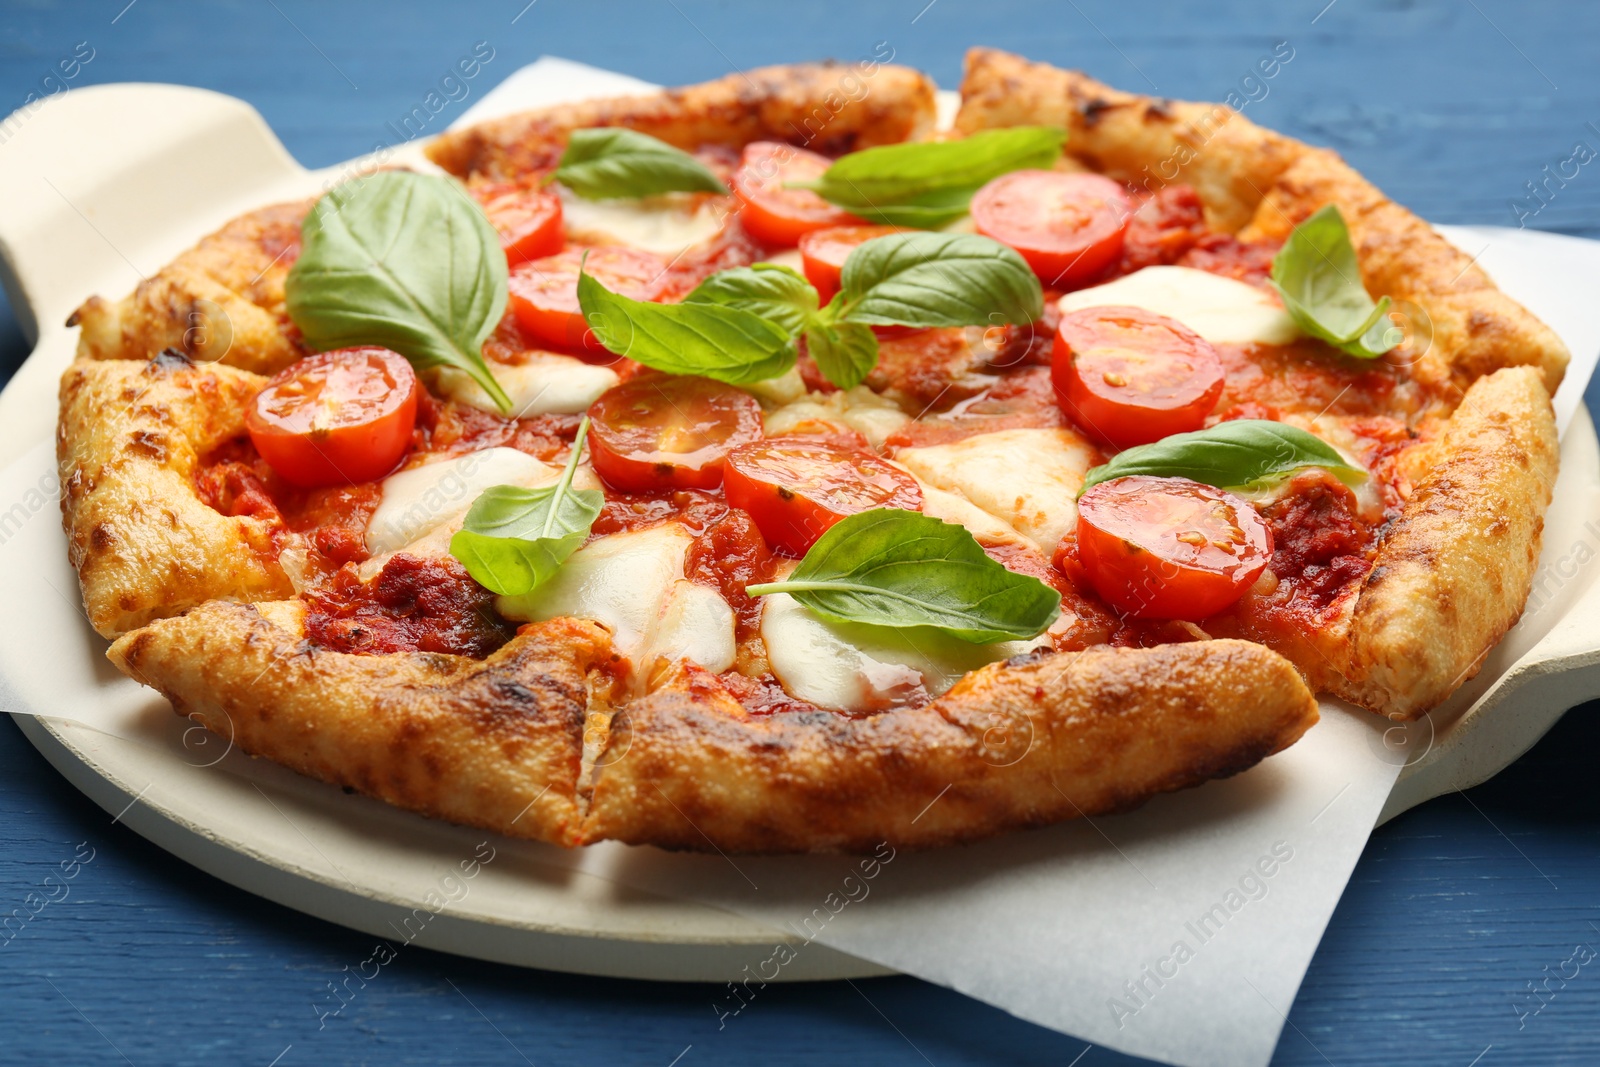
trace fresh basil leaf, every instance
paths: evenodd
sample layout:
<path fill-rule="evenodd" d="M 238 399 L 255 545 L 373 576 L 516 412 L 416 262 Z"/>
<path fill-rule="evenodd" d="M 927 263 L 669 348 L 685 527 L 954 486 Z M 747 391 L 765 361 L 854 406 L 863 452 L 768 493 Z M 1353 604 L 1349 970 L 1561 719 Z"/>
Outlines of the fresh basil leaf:
<path fill-rule="evenodd" d="M 1403 338 L 1403 332 L 1386 320 L 1390 299 L 1386 296 L 1374 303 L 1362 284 L 1358 261 L 1343 217 L 1336 205 L 1325 206 L 1296 227 L 1274 258 L 1270 277 L 1290 315 L 1303 330 L 1358 358 L 1377 358 L 1396 346 Z"/>
<path fill-rule="evenodd" d="M 786 373 L 795 363 L 796 349 L 790 334 L 782 327 L 750 311 L 725 305 L 702 303 L 663 304 L 636 300 L 608 291 L 600 282 L 580 269 L 577 296 L 587 324 L 607 350 L 666 373 L 704 376 L 735 385 L 765 380 Z"/>
<path fill-rule="evenodd" d="M 1088 470 L 1080 494 L 1098 483 L 1130 475 L 1185 478 L 1226 489 L 1249 489 L 1305 467 L 1322 467 L 1353 487 L 1368 477 L 1365 471 L 1345 460 L 1332 446 L 1304 430 L 1275 421 L 1242 419 L 1223 422 L 1206 430 L 1171 435 L 1160 440 L 1123 451 L 1107 463 Z"/>
<path fill-rule="evenodd" d="M 622 127 L 601 127 L 574 130 L 552 178 L 586 199 L 635 198 L 676 191 L 726 193 L 727 189 L 711 170 L 688 153 L 648 135 Z"/>
<path fill-rule="evenodd" d="M 1059 127 L 1021 126 L 983 132 L 958 140 L 885 145 L 846 155 L 833 163 L 819 179 L 805 185 L 830 202 L 868 220 L 886 224 L 933 228 L 940 227 L 966 214 L 972 195 L 986 183 L 1012 170 L 1051 167 L 1060 156 L 1066 135 Z"/>
<path fill-rule="evenodd" d="M 813 613 L 834 621 L 894 627 L 929 626 L 975 644 L 1036 637 L 1051 625 L 1059 611 L 1060 594 L 1036 578 L 1011 572 L 988 556 L 967 529 L 915 512 L 896 509 L 878 509 L 849 516 L 826 531 L 784 581 L 746 586 L 746 593 L 756 596 L 787 592 Z"/>
<path fill-rule="evenodd" d="M 866 324 L 936 327 L 1033 323 L 1043 315 L 1042 289 L 1036 275 L 1016 251 L 990 238 L 968 234 L 907 233 L 882 236 L 859 245 L 847 258 L 842 271 L 838 318 Z"/>
<path fill-rule="evenodd" d="M 794 336 L 802 332 L 810 318 L 819 308 L 818 292 L 803 276 L 789 268 L 774 264 L 757 263 L 753 266 L 734 268 L 717 272 L 704 280 L 682 300 L 686 303 L 707 303 L 743 309 L 777 324 Z"/>
<path fill-rule="evenodd" d="M 507 302 L 507 266 L 498 234 L 481 210 L 452 179 L 400 171 L 383 171 L 339 185 L 318 201 L 302 224 L 302 251 L 288 274 L 285 289 L 287 310 L 308 346 L 318 351 L 365 345 L 384 346 L 405 356 L 418 369 L 446 366 L 466 372 L 506 413 L 512 404 L 482 359 L 481 344 L 500 321 Z"/>
<path fill-rule="evenodd" d="M 842 389 L 849 389 L 862 383 L 878 363 L 879 351 L 878 341 L 870 327 L 860 323 L 844 321 L 837 322 L 817 321 L 805 330 L 808 352 L 828 381 Z"/>
<path fill-rule="evenodd" d="M 550 578 L 572 553 L 584 543 L 605 502 L 599 490 L 572 490 L 571 485 L 580 457 L 589 424 L 587 416 L 582 420 L 563 475 L 556 485 L 532 489 L 506 485 L 491 487 L 478 496 L 466 514 L 463 529 L 452 536 L 449 550 L 479 584 L 497 594 L 514 596 L 527 593 Z"/>

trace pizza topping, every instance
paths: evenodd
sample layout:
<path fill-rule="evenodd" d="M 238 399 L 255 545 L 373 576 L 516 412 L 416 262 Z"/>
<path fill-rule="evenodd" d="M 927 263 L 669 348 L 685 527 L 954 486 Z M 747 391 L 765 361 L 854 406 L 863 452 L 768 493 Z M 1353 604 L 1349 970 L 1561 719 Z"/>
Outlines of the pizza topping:
<path fill-rule="evenodd" d="M 827 301 L 839 290 L 842 269 L 849 255 L 861 244 L 874 238 L 904 231 L 897 226 L 842 226 L 813 231 L 800 238 L 799 245 L 805 277 L 815 289 L 821 300 Z"/>
<path fill-rule="evenodd" d="M 746 586 L 771 580 L 778 560 L 769 550 L 761 533 L 747 513 L 738 509 L 731 509 L 697 535 L 686 555 L 684 569 L 687 578 L 718 591 L 734 611 L 738 622 L 738 636 L 742 639 L 756 632 L 762 611 L 761 600 L 746 593 Z"/>
<path fill-rule="evenodd" d="M 1337 206 L 1329 204 L 1298 225 L 1273 260 L 1271 278 L 1290 315 L 1309 334 L 1328 342 L 1347 354 L 1361 358 L 1378 358 L 1400 343 L 1404 333 L 1386 317 L 1391 301 L 1386 295 L 1375 304 L 1362 284 L 1359 264 L 1345 222 Z"/>
<path fill-rule="evenodd" d="M 739 219 L 746 230 L 764 243 L 777 247 L 793 247 L 803 235 L 817 229 L 861 222 L 857 218 L 829 204 L 814 192 L 794 185 L 815 180 L 830 168 L 830 161 L 826 157 L 786 144 L 762 141 L 749 144 L 743 151 L 741 165 L 732 178 L 731 185 L 742 206 Z"/>
<path fill-rule="evenodd" d="M 1149 266 L 1173 264 L 1188 253 L 1207 232 L 1202 201 L 1191 185 L 1178 184 L 1163 187 L 1136 207 L 1126 230 L 1121 261 L 1114 270 L 1119 274 L 1129 274 Z"/>
<path fill-rule="evenodd" d="M 286 310 L 307 346 L 318 350 L 377 345 L 399 352 L 419 368 L 446 366 L 465 372 L 506 412 L 512 405 L 485 366 L 481 347 L 502 316 L 507 302 L 507 264 L 496 229 L 451 179 L 400 171 L 382 171 L 335 188 L 315 204 L 302 225 L 303 250 L 285 279 Z"/>
<path fill-rule="evenodd" d="M 1076 570 L 1107 603 L 1123 614 L 1142 619 L 1204 619 L 1230 606 L 1259 578 L 1273 556 L 1272 530 L 1249 503 L 1221 490 L 1185 479 L 1136 475 L 1098 483 L 1080 498 L 1076 542 L 1076 566 L 1068 559 L 1069 574 Z"/>
<path fill-rule="evenodd" d="M 498 234 L 509 266 L 555 254 L 561 251 L 565 241 L 561 200 L 554 193 L 534 187 L 511 183 L 497 183 L 472 190 Z"/>
<path fill-rule="evenodd" d="M 923 481 L 956 494 L 991 514 L 1048 552 L 1077 521 L 1075 499 L 1086 471 L 1099 459 L 1096 449 L 1079 434 L 1067 428 L 1047 429 L 1022 428 L 979 434 L 952 443 L 899 450 L 894 458 Z"/>
<path fill-rule="evenodd" d="M 484 589 L 452 558 L 426 559 L 401 553 L 388 560 L 375 580 L 363 583 L 352 566 L 340 571 L 329 586 L 307 593 L 306 638 L 317 645 L 339 652 L 358 654 L 425 652 L 484 658 L 511 638 L 515 630 L 494 612 L 492 595 Z"/>
<path fill-rule="evenodd" d="M 833 622 L 898 628 L 930 627 L 959 640 L 977 644 L 1038 637 L 1056 619 L 1061 595 L 1034 577 L 1014 573 L 990 558 L 965 528 L 911 511 L 882 508 L 846 517 L 819 538 L 795 569 L 782 580 L 748 587 L 750 595 L 788 594 L 811 612 Z"/>
<path fill-rule="evenodd" d="M 920 627 L 907 631 L 879 625 L 843 623 L 820 617 L 788 594 L 766 595 L 759 626 L 772 672 L 790 697 L 836 712 L 871 713 L 924 704 L 944 693 L 965 674 L 984 665 L 1048 646 L 1047 639 L 1002 641 L 977 645 L 937 630 Z"/>
<path fill-rule="evenodd" d="M 1175 320 L 1212 344 L 1241 344 L 1289 345 L 1301 335 L 1297 325 L 1271 293 L 1252 285 L 1206 271 L 1180 266 L 1152 266 L 1097 287 L 1066 294 L 1057 303 L 1063 314 L 1102 306 L 1134 307 Z"/>
<path fill-rule="evenodd" d="M 502 597 L 496 602 L 501 613 L 512 619 L 536 621 L 569 616 L 594 620 L 611 631 L 614 648 L 633 662 L 640 682 L 658 659 L 689 660 L 715 673 L 732 667 L 735 656 L 735 618 L 732 609 L 714 590 L 685 578 L 685 561 L 693 536 L 680 524 L 671 522 L 648 529 L 598 538 L 576 551 L 550 579 L 522 596 Z"/>
<path fill-rule="evenodd" d="M 781 376 L 794 365 L 796 354 L 789 334 L 782 326 L 740 307 L 696 302 L 657 304 L 635 299 L 609 289 L 601 280 L 580 267 L 576 290 L 583 318 L 592 326 L 595 338 L 609 351 L 668 374 L 700 375 L 736 385 Z"/>
<path fill-rule="evenodd" d="M 1043 282 L 1057 289 L 1076 289 L 1100 277 L 1123 256 L 1125 235 L 1134 210 L 1127 195 L 1120 184 L 1100 175 L 1042 170 L 1020 170 L 1006 175 L 986 185 L 972 200 L 972 215 L 979 232 L 1016 249 Z"/>
<path fill-rule="evenodd" d="M 712 171 L 692 155 L 644 133 L 622 127 L 598 127 L 573 130 L 552 178 L 582 197 L 591 200 L 641 197 L 678 191 L 726 194 L 727 189 Z"/>
<path fill-rule="evenodd" d="M 749 513 L 774 549 L 796 556 L 804 555 L 826 531 L 849 515 L 881 508 L 920 510 L 923 498 L 915 478 L 872 452 L 795 438 L 773 438 L 740 447 L 727 456 L 725 486 L 728 503 Z"/>
<path fill-rule="evenodd" d="M 1354 487 L 1367 479 L 1366 472 L 1348 461 L 1333 447 L 1309 432 L 1280 422 L 1257 419 L 1235 419 L 1197 432 L 1177 434 L 1123 451 L 1107 463 L 1090 470 L 1084 480 L 1084 493 L 1097 484 L 1132 475 L 1184 478 L 1220 488 L 1240 490 L 1257 488 L 1308 467 L 1321 467 Z"/>
<path fill-rule="evenodd" d="M 609 290 L 635 301 L 651 301 L 660 296 L 666 282 L 666 262 L 656 255 L 624 247 L 606 247 L 575 249 L 521 265 L 509 275 L 510 307 L 520 327 L 539 342 L 567 350 L 581 350 L 608 355 L 608 351 L 586 322 L 578 293 L 579 275 L 583 270 L 599 280 Z"/>
<path fill-rule="evenodd" d="M 554 485 L 534 488 L 509 485 L 492 486 L 477 497 L 466 513 L 461 529 L 453 534 L 449 546 L 450 554 L 460 561 L 477 582 L 498 595 L 523 595 L 547 580 L 586 539 L 605 501 L 601 490 L 571 488 L 590 423 L 583 420 L 560 478 Z"/>
<path fill-rule="evenodd" d="M 1060 404 L 1076 424 L 1098 439 L 1123 448 L 1154 441 L 1174 433 L 1199 429 L 1216 405 L 1224 386 L 1223 366 L 1211 344 L 1175 320 L 1133 307 L 1096 307 L 1061 315 L 1055 340 L 1052 378 Z"/>
<path fill-rule="evenodd" d="M 454 523 L 465 512 L 477 496 L 492 486 L 509 484 L 529 486 L 555 480 L 560 471 L 520 451 L 505 447 L 497 447 L 450 457 L 438 457 L 390 476 L 382 483 L 382 500 L 367 526 L 366 545 L 374 557 L 406 549 L 416 552 L 416 541 Z"/>
<path fill-rule="evenodd" d="M 782 327 L 793 337 L 802 332 L 819 307 L 818 293 L 807 281 L 792 269 L 769 263 L 758 263 L 753 265 L 720 271 L 705 279 L 683 298 L 684 302 L 712 304 L 738 308 L 754 313 Z"/>
<path fill-rule="evenodd" d="M 731 450 L 762 438 L 762 411 L 757 399 L 742 390 L 701 377 L 643 374 L 601 396 L 589 410 L 594 426 L 591 448 L 594 470 L 609 487 L 627 492 L 646 492 L 669 488 L 713 489 L 722 483 L 724 461 Z"/>
<path fill-rule="evenodd" d="M 931 229 L 946 226 L 965 215 L 976 191 L 1005 173 L 1027 168 L 1049 168 L 1059 159 L 1066 134 L 1058 127 L 1020 126 L 981 132 L 959 139 L 884 145 L 845 155 L 807 185 L 825 200 L 873 223 Z"/>
<path fill-rule="evenodd" d="M 519 419 L 555 414 L 580 415 L 602 394 L 619 384 L 621 377 L 614 369 L 587 363 L 575 357 L 545 352 L 528 352 L 520 362 L 513 364 L 489 363 L 490 370 L 512 401 L 514 416 Z M 437 373 L 433 384 L 439 395 L 490 413 L 498 411 L 492 399 L 471 379 L 457 371 L 446 369 Z"/>
<path fill-rule="evenodd" d="M 286 480 L 300 487 L 360 482 L 380 477 L 395 468 L 410 441 L 418 404 L 418 383 L 409 363 L 388 349 L 367 347 L 336 350 L 304 358 L 279 373 L 258 393 L 246 414 L 245 424 L 258 453 Z"/>

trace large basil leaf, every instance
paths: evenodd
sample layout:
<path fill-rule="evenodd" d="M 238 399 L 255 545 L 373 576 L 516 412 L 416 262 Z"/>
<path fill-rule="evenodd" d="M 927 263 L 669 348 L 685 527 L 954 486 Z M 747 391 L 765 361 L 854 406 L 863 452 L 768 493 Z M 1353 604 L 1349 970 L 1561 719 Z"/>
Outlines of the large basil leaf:
<path fill-rule="evenodd" d="M 878 509 L 849 516 L 824 533 L 786 580 L 745 587 L 750 596 L 788 593 L 814 613 L 833 621 L 895 627 L 928 626 L 975 644 L 1036 637 L 1051 625 L 1059 611 L 1060 595 L 1040 580 L 1012 572 L 990 558 L 966 529 L 910 510 Z"/>
<path fill-rule="evenodd" d="M 960 140 L 884 145 L 840 157 L 817 181 L 805 185 L 830 202 L 858 216 L 881 223 L 927 228 L 940 227 L 966 214 L 972 195 L 988 181 L 1017 169 L 1051 167 L 1061 154 L 1066 132 L 1056 127 L 1023 126 L 978 133 Z"/>
<path fill-rule="evenodd" d="M 1399 344 L 1404 333 L 1388 321 L 1389 296 L 1374 303 L 1362 284 L 1359 264 L 1343 217 L 1336 205 L 1327 205 L 1297 226 L 1274 258 L 1270 276 L 1290 315 L 1305 332 L 1359 358 L 1377 358 Z"/>
<path fill-rule="evenodd" d="M 1124 450 L 1107 463 L 1088 470 L 1080 495 L 1095 484 L 1130 475 L 1184 478 L 1222 488 L 1246 490 L 1305 467 L 1321 466 L 1354 487 L 1367 477 L 1366 472 L 1345 460 L 1332 446 L 1304 430 L 1275 421 L 1242 419 L 1223 422 L 1206 430 L 1171 435 L 1153 443 Z"/>
<path fill-rule="evenodd" d="M 1032 323 L 1043 315 L 1042 289 L 1036 275 L 1013 249 L 984 236 L 965 234 L 908 233 L 887 235 L 862 243 L 849 255 L 842 270 L 840 297 L 831 307 L 842 320 L 871 324 L 933 327 Z"/>
<path fill-rule="evenodd" d="M 797 351 L 789 333 L 782 327 L 750 311 L 731 306 L 703 303 L 663 304 L 639 301 L 611 292 L 593 277 L 581 270 L 578 282 L 578 297 L 585 319 L 598 340 L 611 352 L 670 374 L 698 375 L 733 384 L 744 384 L 782 375 L 794 365 Z"/>
<path fill-rule="evenodd" d="M 714 273 L 683 298 L 685 303 L 706 303 L 734 307 L 749 311 L 781 326 L 793 337 L 802 331 L 819 306 L 818 293 L 805 278 L 789 268 L 774 264 L 758 263 L 752 266 L 729 269 Z"/>
<path fill-rule="evenodd" d="M 602 127 L 573 130 L 553 178 L 585 199 L 635 198 L 677 191 L 701 191 L 726 194 L 728 190 L 711 170 L 688 153 L 645 134 L 621 127 Z"/>
<path fill-rule="evenodd" d="M 605 502 L 599 490 L 573 490 L 571 486 L 589 425 L 587 416 L 582 420 L 563 475 L 556 485 L 532 489 L 506 485 L 491 487 L 478 496 L 466 514 L 463 529 L 452 536 L 449 550 L 479 584 L 498 594 L 513 596 L 527 593 L 550 578 L 572 553 L 584 543 Z"/>
<path fill-rule="evenodd" d="M 403 355 L 419 370 L 443 365 L 466 372 L 507 413 L 512 404 L 481 358 L 481 345 L 500 320 L 507 302 L 507 265 L 498 234 L 483 213 L 452 179 L 400 171 L 383 171 L 339 185 L 318 201 L 302 224 L 302 250 L 286 280 L 286 307 L 308 346 L 319 351 L 365 345 L 384 346 Z"/>
<path fill-rule="evenodd" d="M 860 323 L 845 321 L 833 322 L 819 321 L 806 330 L 807 349 L 825 379 L 842 389 L 849 389 L 863 382 L 877 364 L 879 353 L 878 341 L 870 327 Z"/>

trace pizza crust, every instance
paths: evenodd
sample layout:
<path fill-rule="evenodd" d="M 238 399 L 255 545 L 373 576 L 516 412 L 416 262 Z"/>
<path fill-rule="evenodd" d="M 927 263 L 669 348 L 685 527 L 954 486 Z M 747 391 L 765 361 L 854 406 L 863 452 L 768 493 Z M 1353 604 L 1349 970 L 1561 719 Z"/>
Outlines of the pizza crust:
<path fill-rule="evenodd" d="M 125 674 L 164 693 L 178 714 L 192 717 L 245 752 L 263 756 L 308 776 L 350 788 L 420 814 L 567 846 L 580 843 L 576 792 L 591 688 L 587 672 L 610 657 L 610 642 L 599 627 L 569 618 L 529 627 L 485 660 L 425 653 L 360 656 L 323 650 L 302 640 L 303 603 L 244 605 L 212 601 L 181 617 L 157 622 L 114 642 L 107 655 Z"/>
<path fill-rule="evenodd" d="M 61 379 L 57 451 L 63 519 L 70 559 L 78 574 L 88 619 L 97 632 L 108 639 L 213 599 L 263 600 L 291 596 L 291 584 L 277 562 L 269 525 L 254 517 L 225 517 L 198 499 L 194 476 L 203 456 L 244 431 L 244 410 L 267 379 L 228 367 L 196 367 L 180 356 L 165 355 L 145 362 L 76 360 Z"/>
<path fill-rule="evenodd" d="M 1348 659 L 1343 670 L 1324 679 L 1329 689 L 1362 706 L 1396 719 L 1416 719 L 1477 673 L 1488 654 L 1520 616 L 1530 592 L 1539 557 L 1542 528 L 1558 470 L 1559 450 L 1549 396 L 1535 367 L 1516 367 L 1498 371 L 1475 382 L 1429 454 L 1432 469 L 1416 488 L 1398 522 L 1388 532 L 1358 596 L 1348 628 Z"/>
<path fill-rule="evenodd" d="M 607 840 L 726 852 L 868 851 L 877 845 L 928 847 L 1137 806 L 1151 796 L 1236 773 L 1294 742 L 1318 719 L 1315 701 L 1292 665 L 1260 644 L 1230 641 L 1041 655 L 976 671 L 931 705 L 856 719 L 826 712 L 752 716 L 705 672 L 677 668 L 655 692 L 611 713 L 616 656 L 602 627 L 568 618 L 528 626 L 486 661 L 419 653 L 360 656 L 322 650 L 303 641 L 303 604 L 208 604 L 119 638 L 107 655 L 125 673 L 165 694 L 176 709 L 247 752 L 424 815 L 569 846 Z M 596 755 L 591 790 L 584 788 L 585 723 Z"/>
<path fill-rule="evenodd" d="M 757 140 L 776 140 L 834 154 L 924 137 L 934 130 L 936 86 L 925 75 L 909 68 L 866 61 L 856 64 L 824 63 L 775 66 L 731 74 L 718 80 L 643 96 L 615 97 L 523 112 L 443 135 L 427 147 L 428 158 L 454 175 L 508 179 L 556 165 L 571 130 L 599 126 L 627 126 L 689 151 L 710 144 L 738 148 Z"/>
<path fill-rule="evenodd" d="M 93 295 L 73 313 L 66 324 L 80 326 L 78 356 L 94 359 L 148 359 L 170 348 L 200 363 L 218 363 L 269 375 L 307 354 L 294 341 L 284 303 L 284 281 L 299 245 L 301 222 L 313 202 L 303 201 L 264 208 L 236 218 L 137 286 L 133 293 L 117 302 Z"/>

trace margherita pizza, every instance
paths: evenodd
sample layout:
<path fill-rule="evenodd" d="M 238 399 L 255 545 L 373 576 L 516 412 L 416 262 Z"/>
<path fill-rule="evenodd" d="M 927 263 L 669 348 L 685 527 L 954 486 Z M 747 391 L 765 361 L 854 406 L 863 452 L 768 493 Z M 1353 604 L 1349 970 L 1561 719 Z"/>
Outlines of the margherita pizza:
<path fill-rule="evenodd" d="M 933 83 L 913 70 L 872 64 L 775 67 L 676 91 L 529 112 L 442 136 L 427 149 L 437 173 L 380 169 L 310 202 L 268 207 L 230 222 L 118 303 L 92 297 L 75 314 L 81 351 L 62 381 L 59 444 L 65 525 L 89 616 L 116 666 L 245 751 L 421 814 L 570 846 L 610 839 L 676 848 L 766 852 L 931 846 L 1117 809 L 1247 768 L 1296 741 L 1317 719 L 1316 692 L 1401 720 L 1430 710 L 1474 673 L 1526 602 L 1558 461 L 1550 397 L 1568 361 L 1561 341 L 1421 221 L 1329 153 L 1257 127 L 1227 108 L 1125 95 L 1077 74 L 980 49 L 970 55 L 954 130 L 936 131 Z"/>

